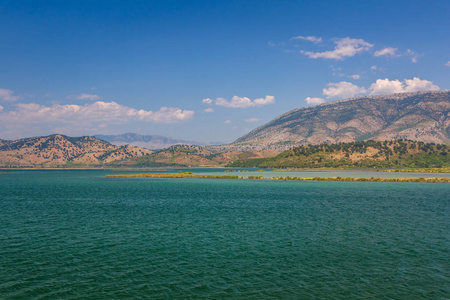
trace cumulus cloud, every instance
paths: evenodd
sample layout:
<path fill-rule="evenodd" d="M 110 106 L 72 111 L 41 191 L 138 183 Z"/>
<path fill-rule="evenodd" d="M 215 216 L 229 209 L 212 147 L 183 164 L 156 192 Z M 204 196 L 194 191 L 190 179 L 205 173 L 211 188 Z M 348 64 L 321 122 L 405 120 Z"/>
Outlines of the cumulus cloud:
<path fill-rule="evenodd" d="M 399 93 L 425 91 L 431 91 L 440 90 L 439 86 L 435 85 L 432 81 L 425 80 L 415 77 L 412 79 L 407 79 L 401 80 L 397 79 L 391 80 L 387 78 L 383 79 L 378 79 L 367 88 L 358 86 L 348 82 L 343 81 L 338 83 L 329 83 L 327 88 L 324 88 L 322 94 L 327 98 L 340 98 L 338 99 L 351 98 L 360 95 L 366 94 L 373 95 L 381 95 Z M 308 104 L 313 105 L 324 103 L 324 99 L 316 97 L 307 97 L 305 100 Z"/>
<path fill-rule="evenodd" d="M 386 78 L 387 79 L 379 79 L 369 87 L 370 93 L 372 95 L 390 94 L 393 93 L 400 93 L 404 92 L 404 87 L 402 82 L 397 79 L 395 80 L 390 80 Z"/>
<path fill-rule="evenodd" d="M 374 52 L 374 56 L 395 56 L 398 49 L 397 48 L 393 48 L 387 47 L 380 50 L 378 50 Z"/>
<path fill-rule="evenodd" d="M 445 66 L 450 67 L 450 61 L 448 61 L 445 65 Z"/>
<path fill-rule="evenodd" d="M 373 46 L 373 45 L 361 39 L 353 39 L 348 37 L 346 38 L 342 38 L 335 41 L 336 46 L 335 46 L 334 50 L 330 51 L 320 52 L 313 52 L 301 50 L 301 54 L 302 53 L 310 58 L 315 58 L 313 59 L 321 58 L 334 59 L 338 60 L 342 60 L 346 57 L 351 57 L 359 53 L 370 50 Z"/>
<path fill-rule="evenodd" d="M 79 100 L 90 100 L 95 101 L 100 99 L 100 96 L 92 94 L 84 94 L 84 93 L 76 97 Z"/>
<path fill-rule="evenodd" d="M 224 121 L 225 124 L 227 124 L 231 123 L 231 120 L 228 120 Z"/>
<path fill-rule="evenodd" d="M 322 38 L 321 37 L 311 36 L 295 36 L 297 37 L 292 37 L 291 40 L 304 40 L 309 41 L 314 43 L 318 43 L 322 42 Z"/>
<path fill-rule="evenodd" d="M 349 82 L 343 81 L 342 82 L 336 83 L 331 83 L 327 84 L 328 88 L 324 88 L 322 94 L 328 98 L 350 98 L 360 94 L 366 93 L 367 92 L 365 88 L 364 87 L 360 87 Z"/>
<path fill-rule="evenodd" d="M 258 122 L 260 120 L 256 118 L 247 118 L 249 119 L 245 119 L 244 121 L 250 123 L 254 122 Z"/>
<path fill-rule="evenodd" d="M 2 111 L 4 109 L 3 106 L 0 105 L 0 111 Z"/>
<path fill-rule="evenodd" d="M 307 104 L 312 105 L 316 105 L 324 103 L 326 101 L 322 98 L 318 97 L 306 97 L 305 102 L 306 100 Z"/>
<path fill-rule="evenodd" d="M 202 103 L 209 104 L 210 104 L 214 101 L 213 100 L 209 98 L 206 98 L 202 100 Z"/>
<path fill-rule="evenodd" d="M 422 80 L 417 77 L 412 78 L 414 79 L 406 79 L 404 80 L 406 85 L 405 88 L 405 92 L 413 92 L 427 90 L 439 90 L 440 88 L 432 82 L 427 80 Z"/>
<path fill-rule="evenodd" d="M 360 75 L 356 74 L 352 75 L 347 76 L 349 77 L 356 80 L 360 79 Z"/>
<path fill-rule="evenodd" d="M 411 60 L 413 63 L 417 63 L 418 59 L 420 56 L 419 54 L 409 49 L 407 49 L 406 55 L 407 55 L 411 56 Z"/>
<path fill-rule="evenodd" d="M 373 71 L 377 70 L 377 66 L 376 65 L 372 65 L 370 69 Z"/>
<path fill-rule="evenodd" d="M 276 101 L 275 100 L 274 96 L 266 95 L 265 98 L 258 98 L 253 100 L 253 101 L 247 97 L 243 97 L 235 96 L 232 97 L 231 101 L 229 101 L 223 98 L 217 98 L 215 101 L 215 105 L 222 106 L 230 108 L 247 108 L 251 107 L 262 106 L 272 104 Z M 209 98 L 207 99 L 211 100 L 211 102 L 207 102 L 205 103 L 210 103 L 213 101 Z"/>
<path fill-rule="evenodd" d="M 208 108 L 203 111 L 205 112 L 210 113 L 214 112 L 214 109 L 212 108 Z"/>
<path fill-rule="evenodd" d="M 439 90 L 440 88 L 432 82 L 427 80 L 423 80 L 417 77 L 412 78 L 414 79 L 405 79 L 403 82 L 397 79 L 393 80 L 385 79 L 379 79 L 369 87 L 370 95 L 378 95 L 396 93 L 410 92 L 414 92 L 426 90 Z"/>
<path fill-rule="evenodd" d="M 73 128 L 77 128 L 83 126 L 88 129 L 96 127 L 102 124 L 110 124 L 115 125 L 135 121 L 141 121 L 155 123 L 173 123 L 187 120 L 193 117 L 195 111 L 186 110 L 182 110 L 178 108 L 161 107 L 158 111 L 152 111 L 127 107 L 114 102 L 108 102 L 98 101 L 98 102 L 81 105 L 59 105 L 47 106 L 34 103 L 25 104 L 20 102 L 15 106 L 15 110 L 0 112 L 0 127 L 7 128 L 26 128 L 25 131 L 38 128 L 46 128 L 53 131 L 64 126 Z"/>
<path fill-rule="evenodd" d="M 6 89 L 0 89 L 0 99 L 7 102 L 13 102 L 19 99 L 21 97 L 15 96 L 13 96 L 13 91 Z"/>

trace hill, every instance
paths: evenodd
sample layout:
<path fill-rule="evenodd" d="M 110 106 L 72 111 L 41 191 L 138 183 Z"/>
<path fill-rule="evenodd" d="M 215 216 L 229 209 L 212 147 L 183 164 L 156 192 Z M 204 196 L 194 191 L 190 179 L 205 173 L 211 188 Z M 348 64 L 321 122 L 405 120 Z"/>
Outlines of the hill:
<path fill-rule="evenodd" d="M 254 152 L 250 151 L 244 152 L 218 152 L 210 151 L 208 148 L 194 145 L 176 145 L 168 148 L 160 150 L 146 156 L 135 158 L 130 158 L 111 163 L 112 166 L 129 167 L 215 167 L 224 166 L 228 164 L 242 159 L 268 157 L 276 156 L 277 152 L 273 151 L 262 151 Z"/>
<path fill-rule="evenodd" d="M 130 145 L 134 146 L 148 149 L 152 150 L 163 149 L 167 148 L 171 146 L 180 144 L 185 145 L 206 145 L 205 143 L 171 138 L 158 135 L 141 135 L 133 133 L 124 133 L 126 134 L 110 135 L 95 135 L 94 137 L 108 142 L 112 144 L 117 146 Z"/>
<path fill-rule="evenodd" d="M 327 168 L 331 167 L 335 168 L 339 167 L 380 168 L 450 168 L 450 147 L 446 145 L 403 140 L 389 141 L 375 141 L 371 140 L 357 142 L 333 144 L 312 145 L 296 147 L 271 158 L 251 159 L 237 161 L 231 164 L 232 167 L 286 168 Z"/>
<path fill-rule="evenodd" d="M 430 92 L 404 93 L 391 95 L 362 97 L 327 103 L 311 107 L 305 107 L 292 110 L 259 127 L 235 141 L 229 148 L 254 149 L 288 149 L 299 145 L 347 142 L 370 140 L 378 141 L 404 139 L 433 143 L 450 144 L 450 91 L 434 91 Z"/>
<path fill-rule="evenodd" d="M 6 144 L 8 144 L 12 141 L 4 140 L 0 139 L 0 146 L 2 146 Z"/>
<path fill-rule="evenodd" d="M 6 141 L 2 140 L 0 143 L 0 166 L 5 167 L 45 167 L 68 166 L 100 166 L 118 160 L 145 156 L 151 154 L 153 151 L 130 146 L 116 147 L 109 143 L 96 138 L 87 136 L 81 137 L 70 137 L 58 134 L 48 136 L 27 138 L 11 141 Z"/>

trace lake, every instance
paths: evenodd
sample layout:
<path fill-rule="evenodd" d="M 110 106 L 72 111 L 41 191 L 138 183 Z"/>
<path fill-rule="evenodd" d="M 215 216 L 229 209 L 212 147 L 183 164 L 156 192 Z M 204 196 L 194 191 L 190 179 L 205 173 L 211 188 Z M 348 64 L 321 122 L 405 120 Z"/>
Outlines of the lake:
<path fill-rule="evenodd" d="M 237 299 L 448 299 L 450 295 L 450 184 L 428 183 L 337 182 L 205 179 L 105 178 L 106 174 L 139 173 L 143 171 L 71 170 L 27 170 L 0 174 L 0 299 L 69 299 L 92 298 L 120 299 L 127 298 L 178 299 L 194 298 L 213 299 L 233 298 Z M 231 175 L 326 177 L 344 176 L 338 171 L 315 174 L 276 172 L 224 173 Z M 367 171 L 369 177 L 448 177 L 449 174 L 377 173 Z M 205 174 L 224 174 L 222 169 L 196 170 Z"/>

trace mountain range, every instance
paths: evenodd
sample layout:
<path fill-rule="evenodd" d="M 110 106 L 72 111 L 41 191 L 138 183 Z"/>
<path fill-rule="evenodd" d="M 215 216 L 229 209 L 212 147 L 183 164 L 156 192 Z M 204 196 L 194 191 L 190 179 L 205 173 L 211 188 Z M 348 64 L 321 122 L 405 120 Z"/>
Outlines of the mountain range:
<path fill-rule="evenodd" d="M 117 146 L 130 145 L 134 146 L 148 149 L 153 150 L 164 149 L 174 145 L 180 144 L 187 145 L 199 145 L 201 146 L 210 145 L 210 143 L 204 143 L 186 140 L 178 139 L 156 135 L 141 135 L 134 133 L 124 133 L 126 134 L 110 135 L 95 135 L 94 137 L 108 142 L 112 144 Z"/>

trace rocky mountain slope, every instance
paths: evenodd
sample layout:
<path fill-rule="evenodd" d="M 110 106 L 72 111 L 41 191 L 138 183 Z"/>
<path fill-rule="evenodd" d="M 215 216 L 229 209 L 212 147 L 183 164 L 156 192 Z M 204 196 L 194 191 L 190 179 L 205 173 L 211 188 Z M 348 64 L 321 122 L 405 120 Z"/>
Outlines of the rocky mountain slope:
<path fill-rule="evenodd" d="M 124 133 L 126 134 L 110 135 L 99 135 L 93 136 L 99 139 L 106 141 L 112 144 L 117 146 L 130 145 L 143 148 L 149 149 L 151 150 L 164 149 L 174 145 L 180 144 L 187 145 L 204 145 L 206 144 L 193 141 L 184 140 L 171 138 L 158 135 L 141 135 L 133 133 Z"/>
<path fill-rule="evenodd" d="M 103 165 L 114 161 L 151 155 L 152 151 L 145 149 L 129 146 L 117 147 L 109 143 L 96 138 L 87 136 L 83 137 L 70 137 L 57 134 L 43 137 L 26 138 L 13 141 L 0 140 L 0 166 L 5 167 L 44 167 L 67 166 L 94 166 Z"/>
<path fill-rule="evenodd" d="M 289 149 L 297 145 L 333 143 L 359 141 L 372 139 L 377 141 L 404 139 L 427 142 L 450 144 L 450 91 L 435 91 L 429 92 L 404 93 L 380 96 L 371 96 L 355 98 L 327 103 L 311 107 L 305 107 L 292 110 L 259 127 L 237 140 L 229 148 L 254 149 Z"/>

